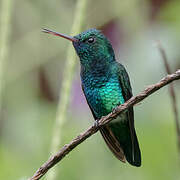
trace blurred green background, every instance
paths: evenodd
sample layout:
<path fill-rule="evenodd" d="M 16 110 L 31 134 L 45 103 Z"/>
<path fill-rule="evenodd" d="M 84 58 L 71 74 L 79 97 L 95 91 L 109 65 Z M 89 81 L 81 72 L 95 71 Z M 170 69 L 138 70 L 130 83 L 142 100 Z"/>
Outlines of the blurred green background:
<path fill-rule="evenodd" d="M 0 116 L 0 180 L 23 180 L 31 176 L 40 165 L 50 157 L 50 150 L 58 100 L 63 78 L 63 70 L 66 60 L 66 50 L 69 43 L 65 40 L 42 33 L 41 28 L 46 27 L 62 33 L 70 34 L 75 11 L 76 0 L 25 0 L 12 0 L 10 28 L 10 34 L 8 46 L 8 53 L 3 70 L 3 80 L 5 84 L 3 91 L 2 108 Z M 160 40 L 167 54 L 172 71 L 180 68 L 180 0 L 128 0 L 124 1 L 116 0 L 88 0 L 83 30 L 94 27 L 102 30 L 112 43 L 115 50 L 117 59 L 124 65 L 129 73 L 134 94 L 138 93 L 148 85 L 156 82 L 166 75 L 163 62 L 156 45 L 156 41 Z M 118 180 L 122 179 L 147 180 L 157 179 L 170 180 L 180 180 L 180 159 L 177 149 L 174 117 L 167 86 L 157 92 L 135 107 L 135 123 L 142 154 L 142 167 L 136 168 L 118 161 L 107 148 L 100 134 L 96 134 L 83 143 L 70 153 L 57 167 L 58 175 L 56 179 L 71 180 L 83 179 L 88 180 Z M 61 147 L 93 123 L 93 118 L 81 90 L 79 74 L 79 62 L 77 57 L 77 65 L 73 80 L 69 105 L 67 111 L 67 119 L 61 130 Z M 177 97 L 177 101 L 180 102 L 180 82 L 174 82 Z M 0 10 L 4 1 L 0 0 Z M 0 27 L 1 36 L 3 36 L 2 27 Z"/>

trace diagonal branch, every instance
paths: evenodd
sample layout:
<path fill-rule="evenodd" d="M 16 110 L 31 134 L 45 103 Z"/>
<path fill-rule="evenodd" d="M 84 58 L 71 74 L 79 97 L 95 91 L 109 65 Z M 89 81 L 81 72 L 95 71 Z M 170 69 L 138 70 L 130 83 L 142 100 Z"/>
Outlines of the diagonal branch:
<path fill-rule="evenodd" d="M 116 117 L 130 107 L 131 107 L 143 100 L 147 97 L 166 85 L 172 82 L 173 81 L 180 79 L 180 69 L 178 69 L 175 73 L 168 75 L 159 81 L 158 83 L 148 86 L 146 89 L 136 96 L 133 97 L 123 104 L 114 109 L 113 112 L 112 112 L 106 116 L 102 117 L 98 122 L 98 125 L 95 124 L 90 127 L 84 132 L 79 135 L 75 138 L 68 144 L 64 145 L 60 150 L 41 166 L 31 178 L 28 179 L 31 180 L 38 180 L 43 176 L 47 173 L 46 172 L 60 161 L 70 152 L 77 146 L 84 141 L 89 137 L 94 134 L 99 130 L 99 128 L 113 120 Z"/>

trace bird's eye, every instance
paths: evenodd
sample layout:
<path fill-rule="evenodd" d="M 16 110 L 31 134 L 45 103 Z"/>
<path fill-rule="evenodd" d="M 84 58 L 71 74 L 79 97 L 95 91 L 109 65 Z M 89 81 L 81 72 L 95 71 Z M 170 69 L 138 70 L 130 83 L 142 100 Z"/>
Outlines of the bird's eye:
<path fill-rule="evenodd" d="M 96 40 L 92 37 L 91 36 L 88 40 L 87 39 L 88 43 L 92 43 Z"/>

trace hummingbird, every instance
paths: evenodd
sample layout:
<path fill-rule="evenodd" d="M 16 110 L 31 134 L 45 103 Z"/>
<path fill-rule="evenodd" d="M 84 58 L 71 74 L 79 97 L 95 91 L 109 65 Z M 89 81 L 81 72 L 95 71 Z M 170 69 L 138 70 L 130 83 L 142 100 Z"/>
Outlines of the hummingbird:
<path fill-rule="evenodd" d="M 115 56 L 114 51 L 110 42 L 99 30 L 95 29 L 90 29 L 79 34 L 73 37 L 66 35 L 47 29 L 42 29 L 43 32 L 55 35 L 66 39 L 71 41 L 80 60 L 80 64 L 81 68 L 80 73 L 82 88 L 84 94 L 87 102 L 94 118 L 97 122 L 103 116 L 105 116 L 111 112 L 112 110 L 132 97 L 132 90 L 128 74 L 125 68 L 121 63 L 117 62 Z M 107 145 L 112 152 L 120 161 L 124 162 L 128 161 L 132 165 L 137 167 L 141 166 L 141 154 L 138 141 L 135 130 L 134 121 L 134 115 L 133 106 L 121 114 L 115 119 L 106 125 L 101 128 L 100 131 Z"/>

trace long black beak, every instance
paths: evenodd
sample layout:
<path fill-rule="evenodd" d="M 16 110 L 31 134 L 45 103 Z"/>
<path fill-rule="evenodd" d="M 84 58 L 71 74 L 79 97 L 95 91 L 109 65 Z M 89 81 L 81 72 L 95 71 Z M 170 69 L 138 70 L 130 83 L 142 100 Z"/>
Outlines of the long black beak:
<path fill-rule="evenodd" d="M 61 33 L 56 32 L 51 30 L 49 30 L 45 28 L 44 29 L 43 27 L 42 32 L 50 34 L 64 38 L 73 42 L 77 42 L 79 40 L 71 36 L 65 35 Z"/>

